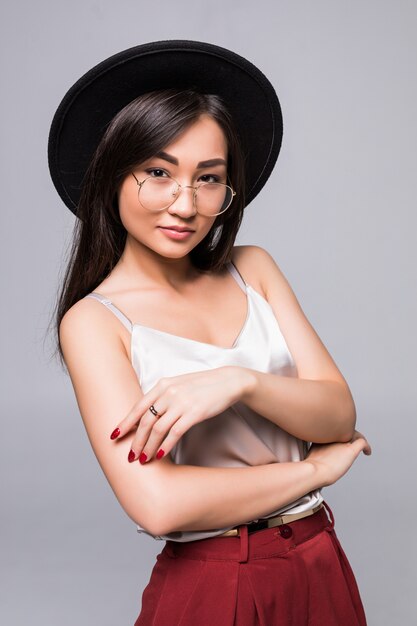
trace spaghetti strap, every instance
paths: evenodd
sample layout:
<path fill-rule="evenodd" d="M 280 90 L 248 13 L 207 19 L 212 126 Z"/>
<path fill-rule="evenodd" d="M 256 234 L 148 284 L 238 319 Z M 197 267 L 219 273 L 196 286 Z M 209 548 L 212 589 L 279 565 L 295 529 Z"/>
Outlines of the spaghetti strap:
<path fill-rule="evenodd" d="M 111 300 L 96 292 L 91 292 L 84 297 L 92 297 L 99 301 L 103 304 L 116 315 L 129 332 L 132 332 L 133 325 L 129 318 L 112 303 Z M 246 293 L 246 284 L 237 269 L 232 262 L 227 263 L 227 267 L 230 272 L 243 291 Z"/>
<path fill-rule="evenodd" d="M 247 287 L 245 282 L 239 272 L 235 266 L 232 262 L 227 263 L 227 265 L 229 271 L 235 279 L 236 281 L 244 292 L 246 293 L 246 289 Z"/>
<path fill-rule="evenodd" d="M 95 292 L 91 292 L 84 297 L 92 297 L 96 299 L 106 306 L 110 310 L 114 313 L 127 329 L 130 332 L 132 332 L 133 325 L 131 321 L 107 298 Z"/>

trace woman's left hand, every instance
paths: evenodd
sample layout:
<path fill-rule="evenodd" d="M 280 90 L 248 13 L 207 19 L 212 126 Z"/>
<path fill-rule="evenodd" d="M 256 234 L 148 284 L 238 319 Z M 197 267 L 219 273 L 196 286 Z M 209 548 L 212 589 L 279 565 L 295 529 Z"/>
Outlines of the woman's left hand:
<path fill-rule="evenodd" d="M 163 377 L 133 406 L 127 417 L 120 422 L 111 437 L 119 438 L 128 433 L 139 422 L 136 434 L 133 440 L 128 458 L 130 462 L 139 458 L 141 464 L 152 458 L 155 453 L 157 458 L 167 455 L 186 431 L 196 424 L 217 415 L 236 402 L 242 399 L 251 380 L 249 370 L 238 366 L 224 366 L 219 368 L 189 373 L 172 377 Z M 155 416 L 149 409 L 152 405 L 161 417 Z M 118 428 L 121 434 L 116 434 Z"/>

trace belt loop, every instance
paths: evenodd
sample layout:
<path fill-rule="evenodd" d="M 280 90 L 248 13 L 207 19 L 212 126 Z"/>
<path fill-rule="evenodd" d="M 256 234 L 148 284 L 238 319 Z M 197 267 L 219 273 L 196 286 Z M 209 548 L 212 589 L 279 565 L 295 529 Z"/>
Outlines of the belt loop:
<path fill-rule="evenodd" d="M 242 525 L 239 527 L 240 549 L 240 554 L 239 563 L 247 562 L 248 558 L 248 530 L 247 525 Z"/>
<path fill-rule="evenodd" d="M 324 502 L 323 500 L 323 504 L 327 510 L 330 516 L 331 520 L 330 526 L 327 526 L 326 530 L 331 530 L 334 528 L 335 522 L 333 513 L 330 507 L 325 500 Z"/>
<path fill-rule="evenodd" d="M 165 543 L 164 550 L 170 557 L 175 558 L 176 556 L 174 549 L 174 542 L 170 540 L 167 540 Z"/>

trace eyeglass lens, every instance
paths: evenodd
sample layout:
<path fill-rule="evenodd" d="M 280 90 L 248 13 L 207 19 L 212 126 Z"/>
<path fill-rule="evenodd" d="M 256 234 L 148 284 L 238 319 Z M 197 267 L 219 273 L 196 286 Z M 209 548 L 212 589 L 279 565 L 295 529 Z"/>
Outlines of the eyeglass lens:
<path fill-rule="evenodd" d="M 154 211 L 158 211 L 169 206 L 174 202 L 180 191 L 178 184 L 170 178 L 154 177 L 143 180 L 139 190 L 139 199 L 142 205 L 149 210 Z M 224 211 L 229 207 L 233 198 L 233 193 L 230 187 L 221 183 L 201 183 L 195 191 L 195 203 L 198 212 L 208 216 L 214 215 Z"/>

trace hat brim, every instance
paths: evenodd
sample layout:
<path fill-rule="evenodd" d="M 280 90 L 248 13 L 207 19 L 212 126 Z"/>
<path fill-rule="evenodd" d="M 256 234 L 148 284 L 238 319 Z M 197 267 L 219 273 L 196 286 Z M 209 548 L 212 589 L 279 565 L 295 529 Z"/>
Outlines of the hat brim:
<path fill-rule="evenodd" d="M 171 88 L 193 88 L 202 92 L 218 94 L 224 101 L 233 118 L 238 131 L 244 154 L 246 167 L 246 206 L 258 194 L 270 175 L 277 159 L 281 146 L 283 130 L 281 107 L 276 93 L 270 82 L 258 68 L 241 56 L 227 49 L 203 42 L 184 40 L 164 40 L 136 46 L 111 56 L 88 71 L 71 87 L 62 100 L 53 118 L 48 141 L 48 161 L 52 180 L 60 196 L 69 209 L 76 214 L 84 174 L 96 148 L 110 120 L 126 105 L 141 94 L 158 89 Z"/>

